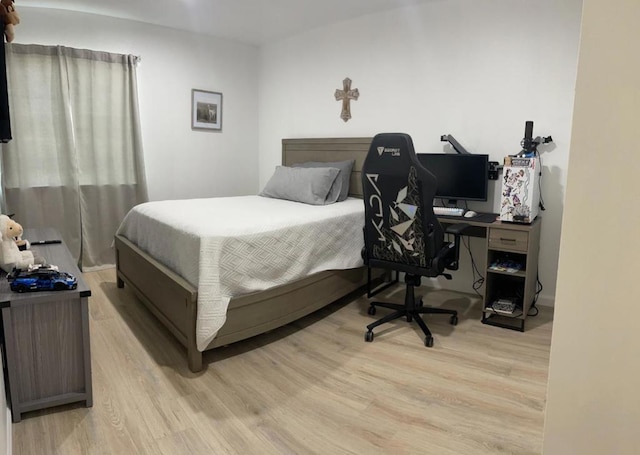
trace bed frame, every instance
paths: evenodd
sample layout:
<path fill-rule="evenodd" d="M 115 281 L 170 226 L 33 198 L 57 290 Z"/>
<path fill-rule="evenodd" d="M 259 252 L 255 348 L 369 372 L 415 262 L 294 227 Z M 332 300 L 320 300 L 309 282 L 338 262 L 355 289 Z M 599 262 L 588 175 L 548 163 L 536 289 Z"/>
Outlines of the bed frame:
<path fill-rule="evenodd" d="M 363 267 L 356 269 L 321 272 L 286 285 L 232 299 L 228 307 L 226 322 L 206 350 L 225 345 L 260 334 L 284 325 L 311 313 L 357 290 L 363 290 L 367 282 L 367 269 Z M 196 373 L 202 369 L 202 353 L 196 347 L 197 288 L 143 251 L 125 237 L 116 234 L 115 241 L 118 289 L 128 285 L 154 315 L 160 320 L 187 349 L 188 368 Z M 350 196 L 362 197 L 361 170 L 372 138 L 326 138 L 322 139 L 282 139 L 282 163 L 287 166 L 306 161 L 338 161 L 354 159 L 355 165 L 351 175 Z"/>

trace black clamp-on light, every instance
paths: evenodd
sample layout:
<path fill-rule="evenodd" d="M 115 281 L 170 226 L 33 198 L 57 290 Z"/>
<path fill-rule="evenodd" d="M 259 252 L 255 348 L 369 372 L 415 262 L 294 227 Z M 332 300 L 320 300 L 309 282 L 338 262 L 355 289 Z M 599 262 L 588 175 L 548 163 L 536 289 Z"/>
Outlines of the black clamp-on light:
<path fill-rule="evenodd" d="M 525 132 L 524 137 L 521 142 L 522 151 L 516 156 L 527 157 L 533 157 L 538 154 L 537 149 L 540 144 L 544 144 L 552 142 L 553 140 L 551 136 L 544 137 L 538 136 L 534 139 L 533 136 L 533 121 L 525 121 Z"/>

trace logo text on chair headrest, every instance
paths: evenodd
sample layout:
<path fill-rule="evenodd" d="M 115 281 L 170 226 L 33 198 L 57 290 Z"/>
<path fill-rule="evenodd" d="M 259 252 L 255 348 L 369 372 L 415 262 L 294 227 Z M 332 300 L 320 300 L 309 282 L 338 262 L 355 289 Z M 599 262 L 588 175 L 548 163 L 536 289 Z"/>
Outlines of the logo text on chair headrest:
<path fill-rule="evenodd" d="M 400 148 L 392 148 L 380 146 L 381 147 L 377 147 L 377 150 L 380 156 L 384 155 L 382 154 L 384 153 L 391 153 L 392 156 L 400 156 Z"/>
<path fill-rule="evenodd" d="M 371 208 L 372 212 L 371 222 L 378 234 L 378 241 L 385 242 L 385 237 L 382 230 L 383 226 L 383 203 L 381 197 L 381 192 L 376 183 L 379 177 L 379 174 L 371 174 L 367 173 L 366 176 L 368 181 L 374 189 L 376 194 L 372 194 L 369 199 L 369 207 Z M 375 223 L 377 219 L 379 223 Z"/>

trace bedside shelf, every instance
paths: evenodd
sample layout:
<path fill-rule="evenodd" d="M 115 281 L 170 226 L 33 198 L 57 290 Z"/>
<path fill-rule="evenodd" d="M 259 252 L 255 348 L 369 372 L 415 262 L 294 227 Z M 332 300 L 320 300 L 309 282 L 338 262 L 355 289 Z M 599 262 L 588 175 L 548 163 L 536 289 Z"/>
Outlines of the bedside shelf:
<path fill-rule="evenodd" d="M 484 302 L 488 305 L 483 308 L 482 323 L 522 331 L 524 331 L 525 323 L 529 310 L 535 299 L 536 293 L 538 256 L 541 219 L 537 218 L 529 225 L 502 223 L 497 227 L 489 226 L 487 234 L 487 255 Z M 507 314 L 493 310 L 489 304 L 499 299 L 506 299 L 516 303 L 517 307 L 515 314 Z M 509 266 L 517 270 L 508 271 Z"/>

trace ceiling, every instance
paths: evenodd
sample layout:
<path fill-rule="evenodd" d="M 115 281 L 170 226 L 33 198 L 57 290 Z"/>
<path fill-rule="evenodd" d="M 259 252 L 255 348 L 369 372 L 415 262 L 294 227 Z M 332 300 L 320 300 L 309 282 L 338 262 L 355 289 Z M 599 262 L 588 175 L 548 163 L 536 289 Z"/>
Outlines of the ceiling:
<path fill-rule="evenodd" d="M 300 33 L 306 30 L 382 11 L 436 0 L 107 0 L 15 0 L 18 11 L 25 7 L 41 7 L 84 12 L 132 20 L 231 39 L 254 45 L 260 45 Z"/>

